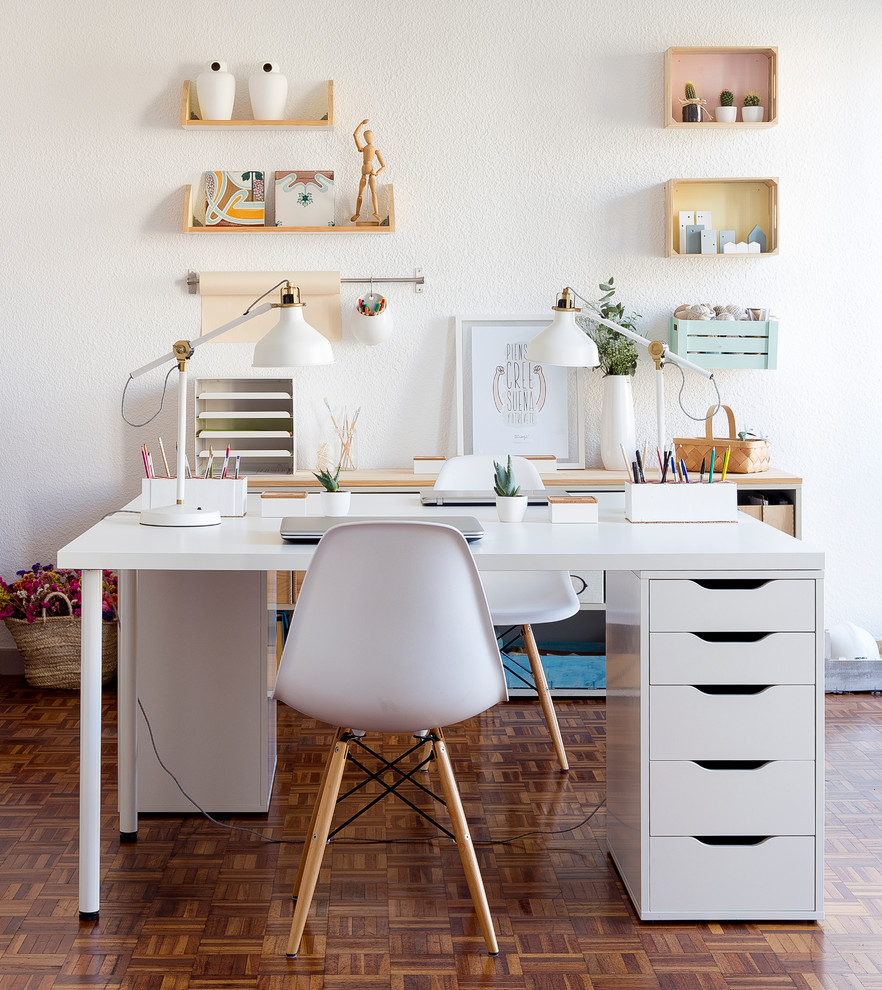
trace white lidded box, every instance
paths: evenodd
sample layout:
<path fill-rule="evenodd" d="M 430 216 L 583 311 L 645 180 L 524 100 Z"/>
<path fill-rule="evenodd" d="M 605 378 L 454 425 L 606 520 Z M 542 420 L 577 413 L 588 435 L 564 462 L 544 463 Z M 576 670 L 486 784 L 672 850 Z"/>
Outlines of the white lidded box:
<path fill-rule="evenodd" d="M 307 492 L 275 491 L 264 491 L 260 497 L 261 517 L 270 517 L 306 516 Z"/>
<path fill-rule="evenodd" d="M 551 523 L 598 523 L 598 502 L 595 497 L 588 495 L 549 495 L 547 499 L 548 503 L 548 518 Z"/>
<path fill-rule="evenodd" d="M 413 456 L 413 473 L 416 475 L 435 475 L 438 473 L 445 462 L 446 458 L 442 456 Z"/>
<path fill-rule="evenodd" d="M 738 522 L 737 486 L 730 482 L 696 483 L 650 483 L 641 484 L 625 483 L 625 516 L 631 523 L 665 523 Z"/>
<path fill-rule="evenodd" d="M 185 504 L 200 507 L 204 510 L 219 512 L 221 516 L 245 516 L 247 509 L 248 477 L 236 479 L 228 478 L 224 479 L 218 478 L 208 479 L 194 478 L 185 480 L 184 494 Z M 175 504 L 177 495 L 177 482 L 175 478 L 143 478 L 142 482 L 141 509 L 157 508 Z"/>

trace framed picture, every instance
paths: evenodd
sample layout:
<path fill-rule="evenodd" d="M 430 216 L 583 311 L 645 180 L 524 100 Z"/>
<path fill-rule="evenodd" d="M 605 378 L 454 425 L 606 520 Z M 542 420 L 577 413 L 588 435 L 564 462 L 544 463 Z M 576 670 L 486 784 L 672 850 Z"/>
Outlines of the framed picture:
<path fill-rule="evenodd" d="M 457 454 L 520 455 L 554 455 L 560 468 L 583 468 L 585 463 L 582 401 L 584 370 L 532 363 L 525 358 L 528 342 L 552 321 L 550 316 L 529 318 L 489 317 L 456 317 L 457 421 Z"/>

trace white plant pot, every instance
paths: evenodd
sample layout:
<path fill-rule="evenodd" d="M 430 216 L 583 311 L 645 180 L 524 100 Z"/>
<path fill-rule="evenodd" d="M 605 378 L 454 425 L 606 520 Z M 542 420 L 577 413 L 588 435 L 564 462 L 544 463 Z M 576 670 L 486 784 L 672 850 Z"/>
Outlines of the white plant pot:
<path fill-rule="evenodd" d="M 231 120 L 235 95 L 235 78 L 227 69 L 226 62 L 213 61 L 207 64 L 206 69 L 196 78 L 196 91 L 202 120 Z"/>
<path fill-rule="evenodd" d="M 350 329 L 356 340 L 365 345 L 373 346 L 383 343 L 391 336 L 393 329 L 393 321 L 387 306 L 380 312 L 371 312 L 372 308 L 377 305 L 383 297 L 371 294 L 362 301 L 368 311 L 364 312 L 358 304 L 354 307 L 350 320 Z"/>
<path fill-rule="evenodd" d="M 259 71 L 249 77 L 249 94 L 254 120 L 284 120 L 288 93 L 288 78 L 280 72 L 276 63 L 265 62 Z"/>
<path fill-rule="evenodd" d="M 342 491 L 330 492 L 325 490 L 320 493 L 320 497 L 323 515 L 330 517 L 338 517 L 348 515 L 351 497 L 351 492 L 347 491 Z"/>
<path fill-rule="evenodd" d="M 496 503 L 499 520 L 502 522 L 509 522 L 514 523 L 523 521 L 526 512 L 528 500 L 528 496 L 524 495 L 512 496 L 496 496 Z"/>
<path fill-rule="evenodd" d="M 632 384 L 631 375 L 607 375 L 603 381 L 603 398 L 600 435 L 601 445 L 601 458 L 604 470 L 621 470 L 625 467 L 622 457 L 623 447 L 629 464 L 634 457 L 636 446 L 636 438 Z"/>
<path fill-rule="evenodd" d="M 736 122 L 737 118 L 737 106 L 719 106 L 715 108 L 714 118 L 717 122 L 726 123 Z"/>
<path fill-rule="evenodd" d="M 762 122 L 764 118 L 764 108 L 761 106 L 744 106 L 742 109 L 742 121 L 744 122 L 751 123 Z"/>

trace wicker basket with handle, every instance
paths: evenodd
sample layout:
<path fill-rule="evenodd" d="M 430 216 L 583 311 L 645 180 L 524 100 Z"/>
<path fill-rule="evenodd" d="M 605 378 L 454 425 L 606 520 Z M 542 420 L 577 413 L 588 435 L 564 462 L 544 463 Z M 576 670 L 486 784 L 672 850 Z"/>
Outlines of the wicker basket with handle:
<path fill-rule="evenodd" d="M 711 451 L 715 450 L 715 473 L 721 469 L 726 450 L 730 450 L 728 473 L 739 474 L 762 473 L 770 469 L 770 446 L 768 441 L 760 439 L 746 440 L 738 440 L 734 414 L 729 406 L 721 405 L 728 418 L 729 436 L 725 438 L 715 438 L 713 434 L 713 406 L 709 408 L 706 423 L 706 438 L 674 438 L 673 442 L 676 447 L 678 457 L 685 461 L 687 472 L 699 472 L 703 458 L 709 471 Z"/>
<path fill-rule="evenodd" d="M 46 596 L 45 602 L 56 596 L 63 598 L 72 613 L 68 616 L 46 616 L 44 603 L 42 619 L 30 623 L 23 619 L 6 618 L 4 622 L 12 635 L 23 660 L 26 680 L 31 687 L 59 689 L 79 689 L 80 682 L 81 619 L 73 615 L 73 605 L 63 592 L 53 592 Z M 102 622 L 102 683 L 107 684 L 116 672 L 117 660 L 118 622 Z"/>

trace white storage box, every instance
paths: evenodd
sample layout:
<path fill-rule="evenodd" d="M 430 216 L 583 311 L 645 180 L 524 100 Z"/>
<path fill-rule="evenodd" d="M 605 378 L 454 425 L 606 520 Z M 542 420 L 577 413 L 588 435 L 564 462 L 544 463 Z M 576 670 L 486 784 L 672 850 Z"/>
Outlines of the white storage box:
<path fill-rule="evenodd" d="M 598 523 L 598 502 L 595 497 L 586 495 L 568 495 L 558 496 L 548 495 L 548 518 L 551 523 Z"/>
<path fill-rule="evenodd" d="M 248 477 L 236 479 L 228 478 L 202 479 L 198 478 L 186 479 L 184 488 L 185 504 L 200 507 L 205 510 L 220 512 L 220 516 L 245 516 L 247 508 Z M 156 508 L 176 504 L 177 482 L 175 478 L 144 478 L 142 484 L 141 509 Z"/>
<path fill-rule="evenodd" d="M 731 482 L 695 483 L 649 483 L 641 484 L 625 483 L 625 516 L 631 523 L 665 523 L 736 522 L 738 518 L 737 486 Z"/>
<path fill-rule="evenodd" d="M 306 516 L 307 492 L 274 492 L 265 491 L 260 495 L 261 517 L 275 517 Z"/>
<path fill-rule="evenodd" d="M 413 461 L 413 473 L 416 475 L 435 475 L 438 473 L 445 462 L 446 458 L 439 456 L 414 456 Z"/>

